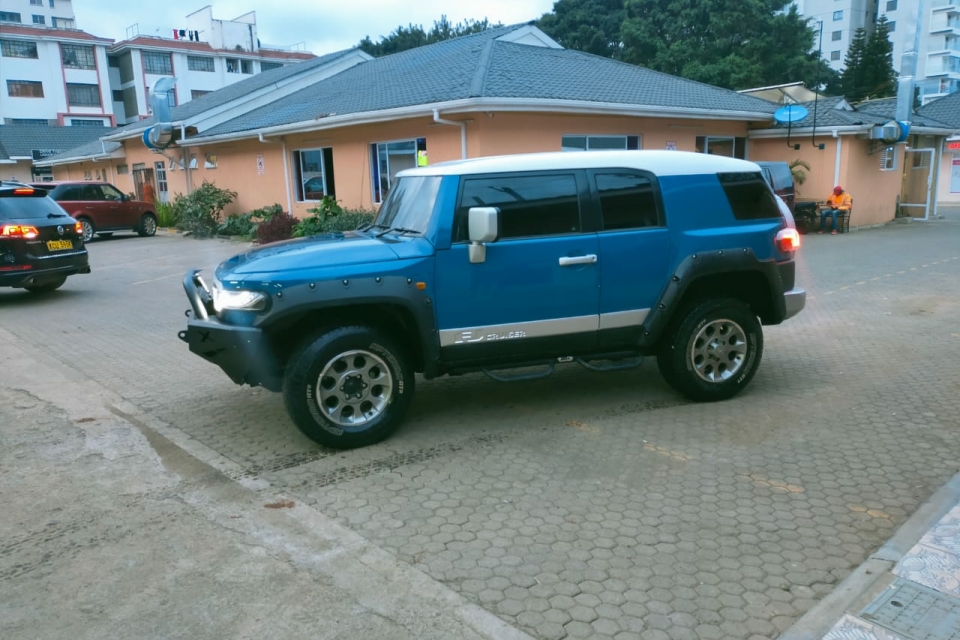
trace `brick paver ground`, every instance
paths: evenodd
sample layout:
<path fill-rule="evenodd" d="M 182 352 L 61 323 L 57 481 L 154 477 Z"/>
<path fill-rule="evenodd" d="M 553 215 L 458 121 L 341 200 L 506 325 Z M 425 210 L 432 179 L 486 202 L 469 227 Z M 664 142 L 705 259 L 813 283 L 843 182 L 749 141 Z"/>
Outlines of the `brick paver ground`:
<path fill-rule="evenodd" d="M 774 637 L 831 590 L 960 467 L 960 228 L 955 219 L 870 230 L 835 237 L 806 236 L 797 279 L 811 294 L 804 314 L 780 327 L 767 327 L 764 360 L 749 390 L 733 401 L 708 405 L 688 403 L 663 384 L 652 361 L 632 373 L 598 374 L 571 367 L 546 380 L 504 386 L 477 375 L 421 383 L 408 424 L 387 442 L 355 452 L 328 452 L 301 437 L 286 417 L 278 394 L 234 386 L 218 369 L 189 354 L 175 334 L 183 325 L 182 271 L 191 266 L 209 268 L 243 247 L 233 243 L 168 237 L 119 237 L 90 245 L 94 274 L 70 279 L 61 293 L 43 300 L 0 290 L 0 313 L 4 328 L 124 396 L 150 417 L 186 434 L 238 465 L 237 477 L 275 492 L 296 496 L 531 634 L 541 638 L 692 639 Z"/>

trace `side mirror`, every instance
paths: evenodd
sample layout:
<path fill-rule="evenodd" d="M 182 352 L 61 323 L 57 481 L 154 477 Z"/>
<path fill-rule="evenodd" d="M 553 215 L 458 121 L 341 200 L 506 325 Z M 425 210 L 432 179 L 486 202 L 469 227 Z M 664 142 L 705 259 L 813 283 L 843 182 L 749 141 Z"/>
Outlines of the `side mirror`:
<path fill-rule="evenodd" d="M 494 242 L 498 235 L 498 224 L 499 210 L 494 207 L 471 207 L 468 212 L 468 235 L 470 244 L 468 248 L 470 263 L 484 263 L 486 256 L 486 243 Z"/>
<path fill-rule="evenodd" d="M 121 194 L 121 196 L 120 200 L 124 202 L 125 202 L 131 199 L 129 197 L 125 194 Z"/>

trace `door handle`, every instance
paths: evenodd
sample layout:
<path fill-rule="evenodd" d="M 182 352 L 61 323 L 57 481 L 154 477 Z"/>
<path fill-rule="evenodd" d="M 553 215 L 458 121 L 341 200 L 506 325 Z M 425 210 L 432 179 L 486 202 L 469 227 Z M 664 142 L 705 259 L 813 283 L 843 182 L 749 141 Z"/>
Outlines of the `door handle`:
<path fill-rule="evenodd" d="M 559 266 L 570 266 L 584 264 L 592 264 L 597 262 L 597 255 L 593 254 L 587 254 L 589 255 L 577 256 L 567 256 L 559 258 Z"/>

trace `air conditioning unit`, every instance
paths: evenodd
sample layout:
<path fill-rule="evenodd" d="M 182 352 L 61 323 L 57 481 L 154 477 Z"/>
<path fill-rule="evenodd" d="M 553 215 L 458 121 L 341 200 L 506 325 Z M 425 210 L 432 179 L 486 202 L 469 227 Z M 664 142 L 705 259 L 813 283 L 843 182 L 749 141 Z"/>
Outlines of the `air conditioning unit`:
<path fill-rule="evenodd" d="M 892 144 L 906 139 L 907 128 L 902 124 L 894 120 L 883 125 L 878 125 L 873 127 L 869 130 L 868 137 L 871 140 L 880 140 L 888 144 Z"/>

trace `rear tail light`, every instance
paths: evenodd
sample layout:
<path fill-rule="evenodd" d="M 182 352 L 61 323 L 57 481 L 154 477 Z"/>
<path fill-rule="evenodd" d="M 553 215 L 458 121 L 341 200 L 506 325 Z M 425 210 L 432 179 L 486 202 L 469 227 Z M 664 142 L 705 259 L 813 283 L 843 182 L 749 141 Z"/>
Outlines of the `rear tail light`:
<path fill-rule="evenodd" d="M 791 253 L 797 251 L 800 246 L 800 235 L 795 229 L 785 228 L 779 231 L 776 237 L 776 245 L 778 250 L 783 253 Z"/>
<path fill-rule="evenodd" d="M 16 195 L 33 195 L 36 191 L 32 188 L 17 188 L 12 192 Z"/>
<path fill-rule="evenodd" d="M 4 225 L 0 227 L 0 237 L 22 238 L 31 239 L 37 238 L 39 234 L 37 229 L 34 227 L 26 225 Z"/>
<path fill-rule="evenodd" d="M 81 222 L 76 222 L 75 225 L 75 232 L 79 235 L 83 236 L 83 226 Z"/>

